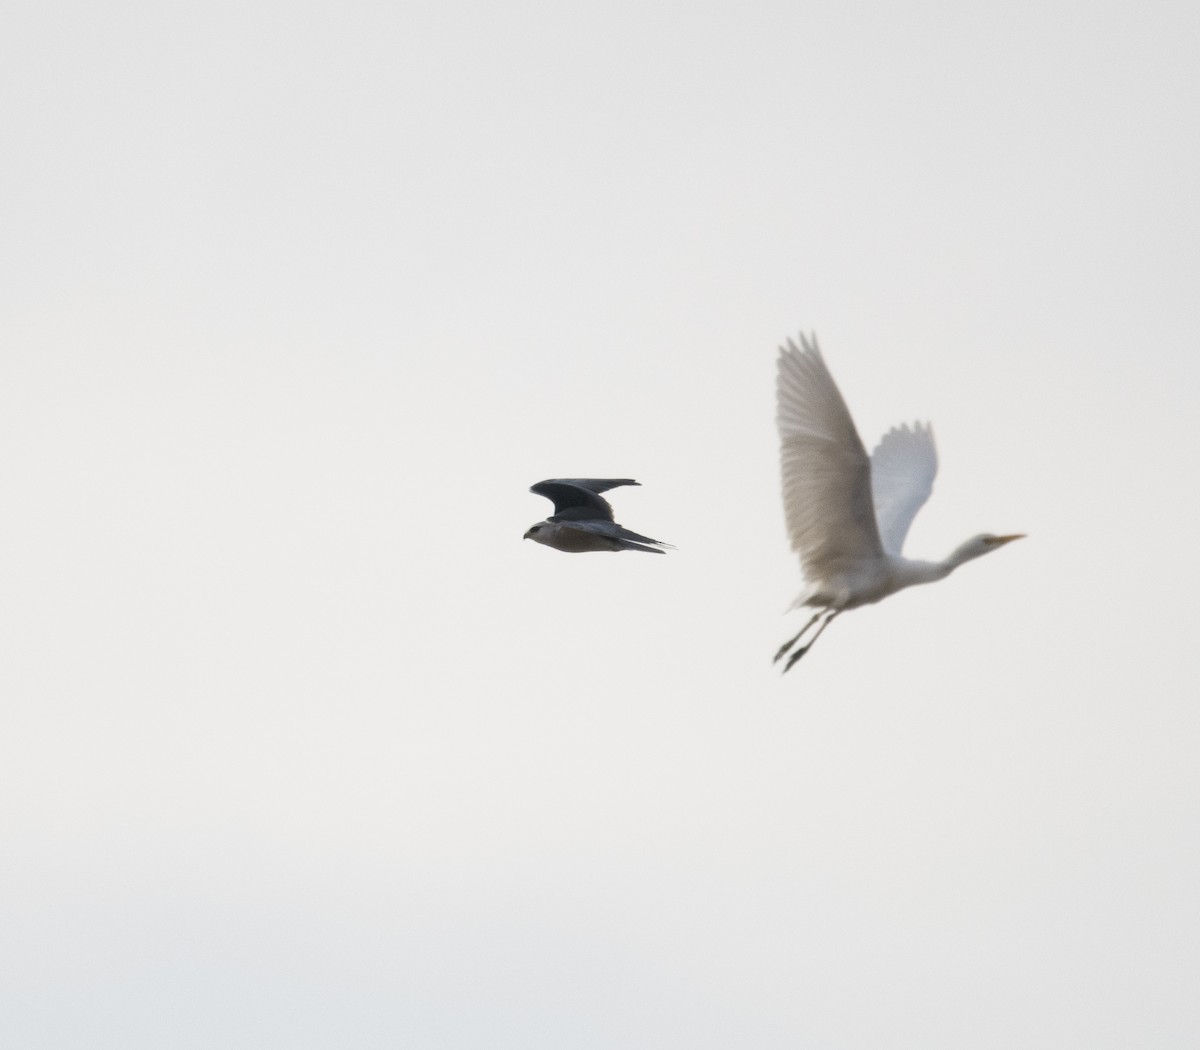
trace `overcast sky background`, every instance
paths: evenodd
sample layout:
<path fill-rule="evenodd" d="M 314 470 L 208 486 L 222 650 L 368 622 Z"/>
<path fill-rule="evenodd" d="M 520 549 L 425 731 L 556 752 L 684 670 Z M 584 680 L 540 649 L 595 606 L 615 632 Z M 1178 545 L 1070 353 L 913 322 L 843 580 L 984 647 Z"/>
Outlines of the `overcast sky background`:
<path fill-rule="evenodd" d="M 830 1048 L 1195 1047 L 1200 970 L 1196 417 L 1200 396 L 1200 14 L 1194 2 L 839 3 L 239 3 L 16 3 L 0 44 L 2 279 L 0 283 L 0 635 L 0 1044 L 39 1048 Z M 1028 532 L 1028 538 L 952 576 L 842 618 L 785 678 L 769 659 L 801 619 L 782 615 L 802 583 L 783 530 L 773 414 L 776 345 L 814 329 L 869 447 L 894 422 L 933 420 L 942 470 L 907 553 L 939 558 L 976 531 Z M 526 488 L 551 476 L 635 476 L 643 486 L 612 494 L 619 522 L 678 547 L 665 557 L 562 554 L 520 539 L 550 506 Z"/>

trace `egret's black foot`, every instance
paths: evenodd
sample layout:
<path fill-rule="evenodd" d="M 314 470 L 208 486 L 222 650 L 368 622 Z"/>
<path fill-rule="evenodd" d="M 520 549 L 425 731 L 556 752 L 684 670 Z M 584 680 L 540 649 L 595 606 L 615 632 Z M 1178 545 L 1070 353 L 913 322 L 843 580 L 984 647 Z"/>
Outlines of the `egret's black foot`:
<path fill-rule="evenodd" d="M 781 673 L 785 673 L 811 648 L 811 643 L 801 647 L 792 653 L 784 667 Z"/>
<path fill-rule="evenodd" d="M 820 618 L 823 613 L 818 612 L 790 639 L 781 646 L 773 659 L 773 663 L 778 662 L 809 630 Z M 809 645 L 805 647 L 806 649 L 812 644 L 810 640 Z M 792 663 L 797 657 L 793 656 Z M 815 641 L 815 634 L 812 640 Z"/>

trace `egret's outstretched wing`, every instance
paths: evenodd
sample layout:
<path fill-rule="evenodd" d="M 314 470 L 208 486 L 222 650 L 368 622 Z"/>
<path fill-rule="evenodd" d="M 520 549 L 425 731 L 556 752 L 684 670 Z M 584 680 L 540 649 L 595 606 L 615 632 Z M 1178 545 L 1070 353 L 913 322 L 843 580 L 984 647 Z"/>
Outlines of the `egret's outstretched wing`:
<path fill-rule="evenodd" d="M 792 548 L 799 554 L 805 574 L 812 582 L 840 571 L 851 571 L 865 559 L 878 560 L 883 553 L 871 496 L 870 462 L 846 406 L 822 358 L 816 342 L 801 335 L 801 348 L 789 340 L 778 358 L 777 391 L 777 423 L 780 435 L 784 509 Z"/>
<path fill-rule="evenodd" d="M 871 484 L 877 524 L 884 551 L 890 555 L 899 556 L 914 518 L 931 494 L 938 464 L 932 429 L 929 424 L 915 423 L 911 427 L 907 424 L 889 429 L 871 455 Z"/>
<path fill-rule="evenodd" d="M 610 504 L 598 494 L 616 487 L 640 484 L 632 479 L 549 479 L 531 486 L 530 491 L 552 500 L 555 506 L 555 516 L 573 520 L 605 519 L 612 520 L 613 516 Z"/>

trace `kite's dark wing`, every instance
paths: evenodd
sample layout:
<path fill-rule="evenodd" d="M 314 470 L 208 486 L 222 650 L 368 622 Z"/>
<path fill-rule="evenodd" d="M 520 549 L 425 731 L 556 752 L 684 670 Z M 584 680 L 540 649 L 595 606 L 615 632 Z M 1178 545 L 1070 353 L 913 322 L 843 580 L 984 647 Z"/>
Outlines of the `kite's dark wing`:
<path fill-rule="evenodd" d="M 575 521 L 602 520 L 613 521 L 613 514 L 610 504 L 598 494 L 616 487 L 640 484 L 632 479 L 549 479 L 531 486 L 531 491 L 550 499 L 554 504 L 554 518 Z"/>

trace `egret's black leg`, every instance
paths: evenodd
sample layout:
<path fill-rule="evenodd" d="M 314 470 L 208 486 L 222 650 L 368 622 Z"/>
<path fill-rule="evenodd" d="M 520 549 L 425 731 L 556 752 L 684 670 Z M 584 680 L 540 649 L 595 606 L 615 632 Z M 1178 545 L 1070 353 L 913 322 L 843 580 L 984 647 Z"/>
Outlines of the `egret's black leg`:
<path fill-rule="evenodd" d="M 773 659 L 773 663 L 778 662 L 792 646 L 798 642 L 800 638 L 804 635 L 823 614 L 825 610 L 820 610 L 814 615 L 796 635 L 782 645 L 776 654 Z"/>
<path fill-rule="evenodd" d="M 809 642 L 792 653 L 783 669 L 781 673 L 785 673 L 812 647 L 823 632 L 829 625 L 839 614 L 841 610 L 833 610 L 822 623 Z"/>

